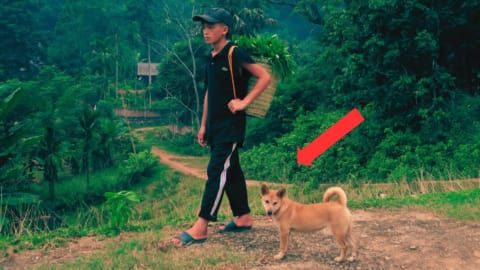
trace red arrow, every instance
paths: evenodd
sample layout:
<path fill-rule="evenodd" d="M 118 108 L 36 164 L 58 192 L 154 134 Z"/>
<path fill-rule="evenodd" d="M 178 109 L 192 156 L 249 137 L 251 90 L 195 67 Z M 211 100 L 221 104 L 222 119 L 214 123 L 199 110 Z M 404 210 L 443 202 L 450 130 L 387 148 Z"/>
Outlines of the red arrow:
<path fill-rule="evenodd" d="M 312 166 L 312 161 L 325 152 L 331 146 L 342 138 L 365 120 L 357 109 L 354 109 L 329 128 L 313 141 L 303 149 L 297 148 L 297 163 L 308 166 Z"/>

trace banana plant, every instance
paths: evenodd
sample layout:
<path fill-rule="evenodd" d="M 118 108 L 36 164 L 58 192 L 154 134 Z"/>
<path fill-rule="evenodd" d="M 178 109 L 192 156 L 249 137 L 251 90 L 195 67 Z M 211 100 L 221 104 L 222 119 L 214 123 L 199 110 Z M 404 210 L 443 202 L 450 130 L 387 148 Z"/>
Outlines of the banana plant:
<path fill-rule="evenodd" d="M 106 213 L 112 227 L 118 229 L 124 227 L 133 216 L 138 213 L 136 209 L 134 204 L 140 201 L 139 197 L 135 192 L 131 191 L 121 191 L 119 192 L 105 192 L 105 196 L 107 200 L 105 204 Z"/>
<path fill-rule="evenodd" d="M 19 101 L 22 93 L 20 88 L 18 88 L 5 98 L 0 100 L 0 123 L 3 124 L 6 119 L 7 115 L 14 109 L 16 105 Z M 2 137 L 4 136 L 0 136 L 0 141 L 2 146 L 0 149 L 0 166 L 3 159 L 7 157 L 15 148 L 15 144 L 9 140 L 9 136 Z M 6 85 L 2 85 L 1 88 L 6 87 Z"/>

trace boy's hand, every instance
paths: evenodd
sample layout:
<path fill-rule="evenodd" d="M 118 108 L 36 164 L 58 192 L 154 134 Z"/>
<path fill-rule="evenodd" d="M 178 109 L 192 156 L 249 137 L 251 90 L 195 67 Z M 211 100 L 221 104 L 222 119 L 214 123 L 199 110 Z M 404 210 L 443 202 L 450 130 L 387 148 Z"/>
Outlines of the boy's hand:
<path fill-rule="evenodd" d="M 234 114 L 238 111 L 242 111 L 246 109 L 247 105 L 245 101 L 240 99 L 233 99 L 228 103 L 228 107 L 230 111 Z"/>
<path fill-rule="evenodd" d="M 206 130 L 205 126 L 201 126 L 197 134 L 197 140 L 199 144 L 203 147 L 207 145 L 207 142 L 205 138 Z"/>

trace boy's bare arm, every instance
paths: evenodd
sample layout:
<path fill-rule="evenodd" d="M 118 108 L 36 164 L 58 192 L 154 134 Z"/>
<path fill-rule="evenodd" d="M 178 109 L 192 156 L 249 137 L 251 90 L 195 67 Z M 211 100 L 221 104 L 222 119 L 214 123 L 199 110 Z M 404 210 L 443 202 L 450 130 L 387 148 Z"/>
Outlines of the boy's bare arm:
<path fill-rule="evenodd" d="M 205 95 L 203 107 L 203 112 L 200 126 L 199 130 L 197 134 L 197 139 L 198 143 L 202 146 L 206 146 L 207 144 L 206 137 L 205 139 L 206 129 L 206 125 L 208 109 L 208 89 Z"/>

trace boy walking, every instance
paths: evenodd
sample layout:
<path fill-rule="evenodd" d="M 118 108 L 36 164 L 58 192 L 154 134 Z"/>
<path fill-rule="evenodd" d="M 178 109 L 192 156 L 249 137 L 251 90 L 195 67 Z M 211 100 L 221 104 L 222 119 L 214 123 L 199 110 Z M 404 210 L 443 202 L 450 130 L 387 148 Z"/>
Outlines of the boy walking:
<path fill-rule="evenodd" d="M 242 48 L 235 48 L 232 55 L 234 73 L 235 93 L 232 84 L 232 80 L 228 60 L 229 48 L 235 45 L 227 39 L 231 36 L 234 20 L 230 12 L 222 8 L 211 8 L 205 14 L 194 16 L 192 20 L 202 22 L 204 41 L 212 46 L 208 59 L 205 78 L 207 91 L 205 95 L 201 125 L 197 134 L 198 143 L 203 146 L 210 145 L 211 155 L 207 170 L 208 177 L 203 194 L 199 216 L 197 220 L 192 227 L 173 239 L 175 245 L 185 245 L 204 242 L 207 238 L 207 229 L 209 221 L 216 221 L 224 191 L 228 197 L 231 209 L 235 218 L 219 230 L 223 232 L 237 232 L 251 229 L 253 224 L 249 206 L 245 179 L 239 162 L 238 149 L 244 143 L 246 124 L 246 115 L 244 110 L 265 90 L 271 79 L 270 74 L 253 60 Z M 248 91 L 248 81 L 252 76 L 257 78 L 255 85 Z"/>

